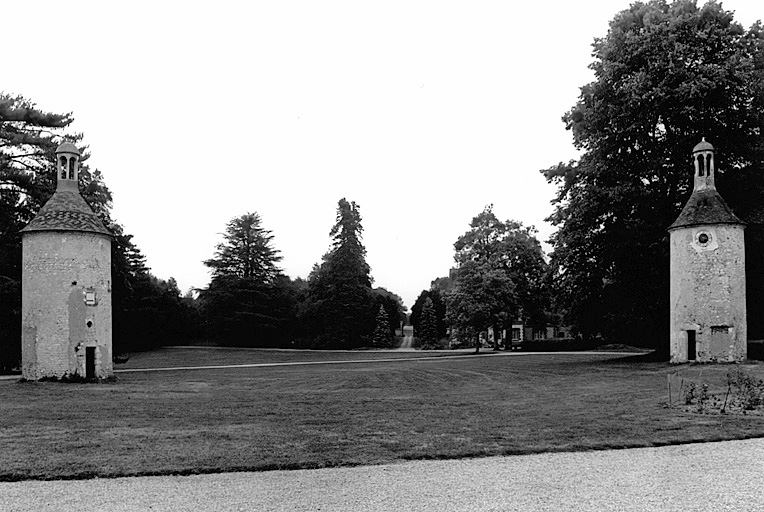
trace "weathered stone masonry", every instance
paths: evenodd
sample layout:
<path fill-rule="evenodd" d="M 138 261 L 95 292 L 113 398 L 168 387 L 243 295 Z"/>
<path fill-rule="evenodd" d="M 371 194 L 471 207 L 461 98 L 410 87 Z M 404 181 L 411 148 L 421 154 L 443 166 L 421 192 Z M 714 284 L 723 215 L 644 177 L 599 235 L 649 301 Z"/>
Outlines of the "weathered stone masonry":
<path fill-rule="evenodd" d="M 747 356 L 747 336 L 744 232 L 744 224 L 735 216 L 715 189 L 714 147 L 704 140 L 693 149 L 695 172 L 693 193 L 680 215 L 670 228 L 670 350 L 671 362 L 678 363 L 694 360 L 700 362 L 743 361 Z"/>
<path fill-rule="evenodd" d="M 81 196 L 78 189 L 79 152 L 72 144 L 64 143 L 56 150 L 58 183 L 56 192 L 22 232 L 22 372 L 25 379 L 35 380 L 45 377 L 60 377 L 71 375 L 94 378 L 103 378 L 112 375 L 111 235 Z"/>

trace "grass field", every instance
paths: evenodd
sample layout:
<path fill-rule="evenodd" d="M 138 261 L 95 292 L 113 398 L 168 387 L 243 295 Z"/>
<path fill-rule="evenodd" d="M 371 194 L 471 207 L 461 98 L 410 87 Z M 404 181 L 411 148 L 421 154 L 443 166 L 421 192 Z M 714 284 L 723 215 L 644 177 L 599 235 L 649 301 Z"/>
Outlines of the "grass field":
<path fill-rule="evenodd" d="M 473 352 L 473 349 L 458 351 L 387 351 L 365 350 L 343 351 L 265 349 L 222 347 L 213 348 L 193 347 L 168 347 L 150 352 L 136 353 L 124 364 L 115 365 L 116 370 L 127 370 L 147 368 L 160 368 L 184 366 L 206 366 L 248 364 L 266 364 L 292 362 L 336 361 L 349 361 L 385 359 L 401 359 L 443 357 L 462 355 Z"/>
<path fill-rule="evenodd" d="M 371 464 L 421 458 L 451 458 L 552 451 L 634 447 L 764 436 L 764 415 L 696 414 L 680 408 L 667 408 L 666 375 L 677 374 L 710 382 L 712 391 L 720 392 L 729 366 L 673 366 L 645 361 L 643 356 L 617 356 L 605 354 L 487 355 L 464 357 L 446 357 L 430 360 L 158 372 L 120 373 L 116 383 L 97 385 L 0 381 L 0 480 L 187 473 Z M 387 357 L 392 354 L 374 353 L 285 352 L 248 350 L 249 358 L 233 350 L 171 349 L 133 356 L 126 366 L 190 366 L 202 360 L 209 364 L 273 362 L 280 358 L 316 357 L 325 359 Z M 764 377 L 764 364 L 744 365 L 750 374 Z"/>

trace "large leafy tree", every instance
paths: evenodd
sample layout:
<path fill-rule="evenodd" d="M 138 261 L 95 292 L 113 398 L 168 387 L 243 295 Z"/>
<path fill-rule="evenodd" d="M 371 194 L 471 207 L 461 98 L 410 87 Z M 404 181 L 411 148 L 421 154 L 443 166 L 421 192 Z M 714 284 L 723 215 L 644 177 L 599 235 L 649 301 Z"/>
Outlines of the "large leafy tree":
<path fill-rule="evenodd" d="M 764 316 L 755 312 L 761 308 L 764 277 L 762 222 L 764 218 L 764 36 L 760 22 L 745 31 L 720 4 L 712 1 L 700 7 L 693 0 L 637 2 L 615 16 L 605 37 L 594 40 L 594 81 L 582 87 L 580 98 L 563 119 L 582 155 L 577 162 L 562 163 L 542 171 L 549 181 L 558 185 L 555 210 L 549 219 L 558 229 L 551 239 L 554 249 L 551 257 L 558 304 L 584 336 L 598 334 L 635 343 L 655 343 L 665 338 L 668 326 L 668 226 L 676 219 L 691 190 L 690 151 L 705 136 L 717 149 L 717 186 L 735 213 L 750 225 L 746 232 L 750 319 Z M 749 326 L 749 332 L 762 332 L 760 327 Z"/>
<path fill-rule="evenodd" d="M 350 348 L 363 344 L 371 333 L 369 316 L 377 311 L 372 307 L 373 299 L 371 284 L 370 268 L 365 259 L 366 251 L 362 241 L 362 229 L 360 209 L 355 202 L 350 202 L 343 198 L 338 203 L 336 221 L 330 232 L 332 243 L 330 250 L 323 258 L 321 265 L 317 265 L 309 277 L 309 319 L 317 346 Z"/>
<path fill-rule="evenodd" d="M 213 258 L 204 262 L 212 271 L 212 278 L 209 286 L 200 292 L 200 300 L 206 319 L 211 337 L 225 343 L 252 346 L 274 346 L 286 343 L 295 312 L 295 293 L 288 278 L 282 274 L 277 264 L 281 259 L 279 251 L 273 248 L 273 234 L 262 227 L 262 221 L 258 213 L 247 213 L 233 219 L 228 223 L 221 243 L 217 245 Z"/>
<path fill-rule="evenodd" d="M 546 270 L 543 254 L 534 229 L 512 220 L 500 221 L 492 211 L 492 206 L 487 206 L 480 214 L 473 218 L 469 230 L 455 242 L 455 261 L 457 265 L 453 273 L 453 286 L 446 296 L 448 321 L 454 327 L 466 332 L 481 332 L 491 327 L 496 334 L 511 326 L 512 319 L 522 315 L 532 322 L 541 323 L 546 306 L 546 296 L 542 285 Z M 498 349 L 498 334 L 494 339 Z"/>

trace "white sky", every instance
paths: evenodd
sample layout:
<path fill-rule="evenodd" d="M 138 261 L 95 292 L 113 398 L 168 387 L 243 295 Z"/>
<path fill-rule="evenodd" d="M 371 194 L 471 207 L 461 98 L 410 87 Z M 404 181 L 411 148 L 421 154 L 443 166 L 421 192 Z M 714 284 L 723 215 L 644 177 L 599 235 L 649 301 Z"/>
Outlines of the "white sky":
<path fill-rule="evenodd" d="M 211 257 L 228 220 L 252 210 L 258 212 L 283 256 L 282 267 L 290 277 L 304 277 L 328 249 L 338 199 L 345 197 L 360 204 L 369 263 L 376 283 L 402 296 L 408 308 L 433 279 L 447 274 L 453 262 L 453 244 L 487 203 L 493 203 L 497 216 L 537 226 L 542 242 L 554 231 L 544 220 L 550 213 L 554 187 L 547 184 L 538 170 L 578 156 L 560 118 L 576 101 L 580 87 L 591 80 L 591 42 L 605 35 L 615 13 L 629 7 L 629 0 L 475 1 L 255 1 L 177 2 L 163 1 L 103 2 L 73 1 L 5 1 L 0 8 L 0 25 L 4 45 L 0 76 L 0 91 L 24 95 L 46 111 L 74 113 L 73 131 L 83 132 L 92 156 L 88 164 L 101 170 L 114 196 L 113 216 L 131 234 L 158 278 L 176 277 L 182 291 L 207 285 L 210 277 L 202 261 Z M 723 3 L 746 28 L 762 15 L 761 0 L 730 0 Z"/>

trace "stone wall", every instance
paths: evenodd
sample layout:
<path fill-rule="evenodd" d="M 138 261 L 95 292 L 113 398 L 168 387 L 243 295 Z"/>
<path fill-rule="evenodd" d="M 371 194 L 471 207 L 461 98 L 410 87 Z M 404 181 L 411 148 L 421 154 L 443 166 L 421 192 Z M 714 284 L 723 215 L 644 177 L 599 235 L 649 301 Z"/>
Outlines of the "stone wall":
<path fill-rule="evenodd" d="M 22 372 L 25 379 L 35 380 L 45 377 L 61 377 L 67 375 L 86 376 L 87 348 L 91 346 L 91 352 L 94 356 L 95 377 L 102 378 L 112 375 L 111 238 L 100 234 L 68 231 L 39 231 L 23 233 L 22 280 Z"/>
<path fill-rule="evenodd" d="M 671 327 L 670 352 L 672 362 L 687 362 L 689 331 L 694 331 L 696 342 L 696 362 L 739 361 L 746 359 L 747 341 L 744 230 L 742 225 L 719 224 L 681 228 L 671 231 L 670 323 Z"/>

